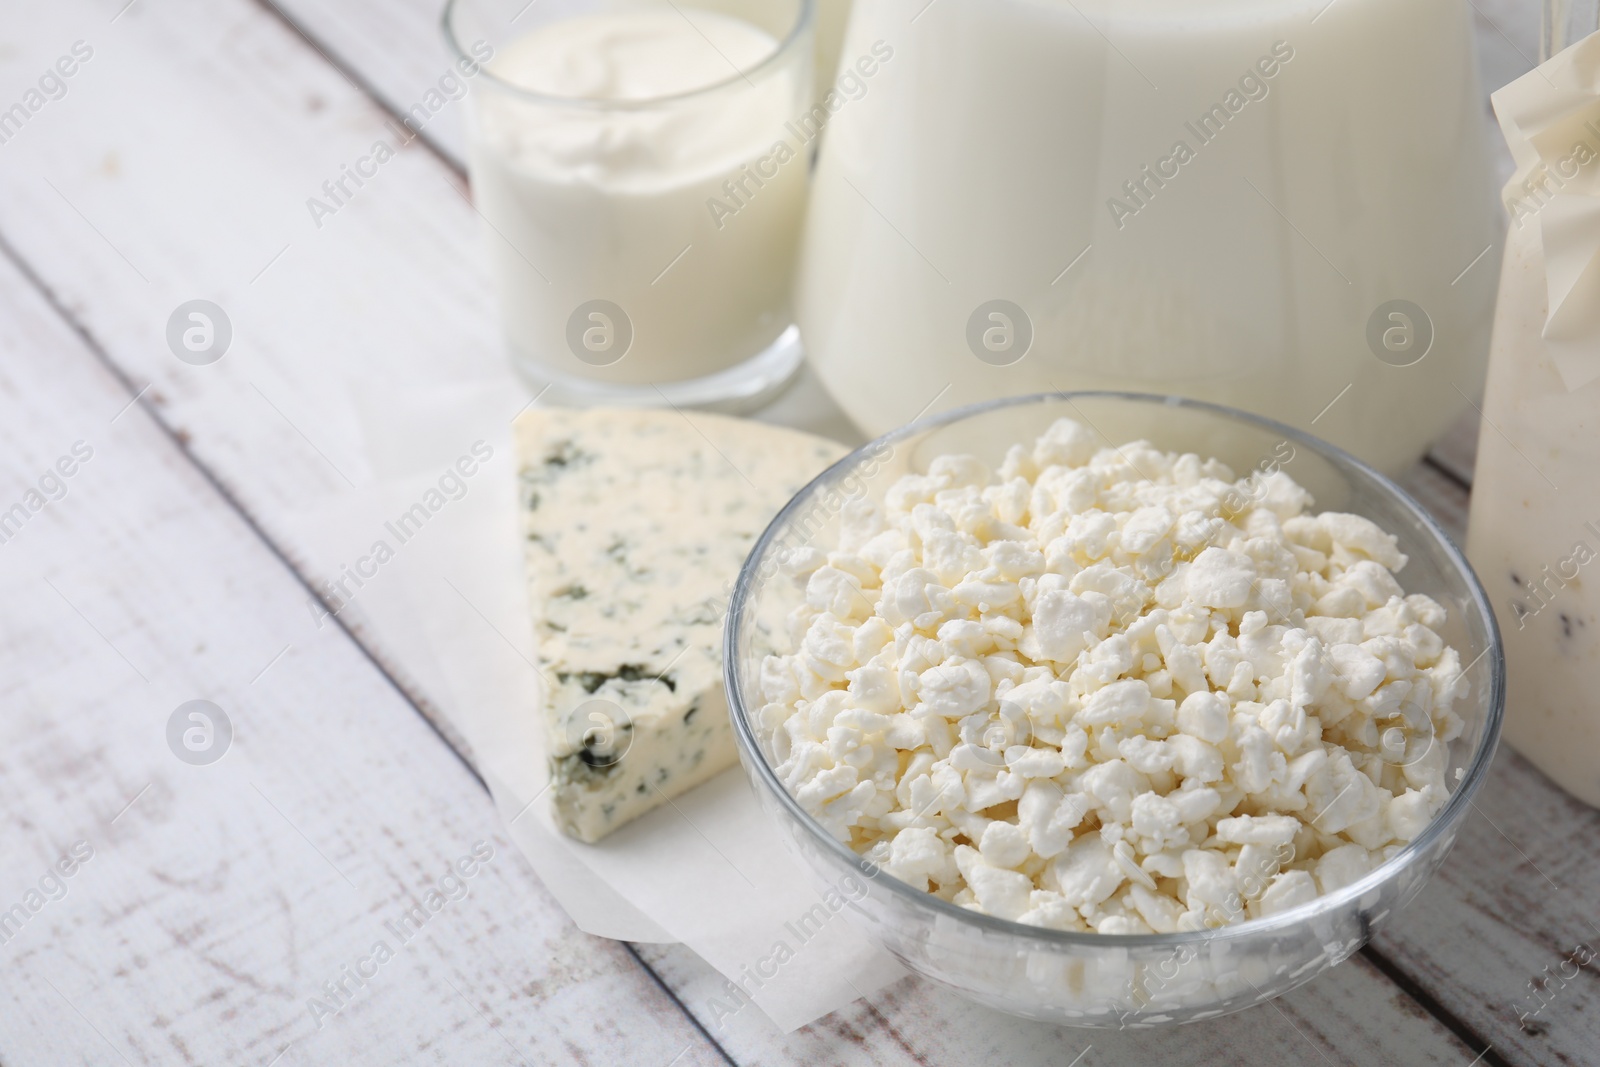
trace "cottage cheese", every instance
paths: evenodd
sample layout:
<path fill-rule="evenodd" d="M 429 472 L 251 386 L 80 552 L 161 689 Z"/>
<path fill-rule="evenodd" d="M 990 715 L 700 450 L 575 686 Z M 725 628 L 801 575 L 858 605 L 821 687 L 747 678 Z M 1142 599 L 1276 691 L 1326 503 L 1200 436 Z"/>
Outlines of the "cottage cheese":
<path fill-rule="evenodd" d="M 1360 515 L 1310 512 L 1311 496 L 1274 464 L 1241 479 L 1218 461 L 1161 452 L 1143 441 L 1103 450 L 1085 427 L 1062 419 L 1030 447 L 1014 446 L 997 473 L 970 456 L 944 456 L 894 485 L 882 502 L 862 501 L 847 508 L 836 548 L 796 555 L 806 598 L 789 619 L 793 653 L 765 658 L 760 725 L 783 784 L 830 833 L 904 882 L 981 913 L 1062 930 L 1139 933 L 1200 929 L 1277 913 L 1354 882 L 1414 840 L 1447 799 L 1448 745 L 1463 729 L 1451 705 L 1465 691 L 1460 656 L 1438 636 L 1447 612 L 1428 596 L 1406 594 L 1393 575 L 1406 565 L 1395 538 Z"/>

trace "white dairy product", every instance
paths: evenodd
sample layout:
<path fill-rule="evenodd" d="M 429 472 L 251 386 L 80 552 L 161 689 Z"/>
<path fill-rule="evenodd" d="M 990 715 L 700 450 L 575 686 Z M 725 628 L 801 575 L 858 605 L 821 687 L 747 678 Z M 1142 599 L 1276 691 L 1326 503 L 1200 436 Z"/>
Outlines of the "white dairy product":
<path fill-rule="evenodd" d="M 488 87 L 478 93 L 471 162 L 475 202 L 487 221 L 506 335 L 523 365 L 537 374 L 631 384 L 682 381 L 722 371 L 765 349 L 792 323 L 789 290 L 808 182 L 807 166 L 773 149 L 809 94 L 811 55 L 778 58 L 758 71 L 751 70 L 779 49 L 775 38 L 750 23 L 720 13 L 679 5 L 589 14 L 547 24 L 506 45 L 487 68 L 497 77 L 543 98 Z M 729 197 L 731 188 L 743 206 L 734 219 L 708 211 L 708 200 Z"/>
<path fill-rule="evenodd" d="M 722 615 L 743 558 L 772 517 L 807 482 L 848 450 L 833 442 L 795 431 L 717 416 L 659 411 L 533 409 L 516 423 L 529 588 L 545 692 L 545 721 L 556 822 L 567 834 L 591 842 L 732 765 L 736 758 L 721 674 Z"/>
<path fill-rule="evenodd" d="M 1448 747 L 1463 727 L 1452 706 L 1465 689 L 1460 655 L 1439 638 L 1447 610 L 1425 595 L 1406 596 L 1394 575 L 1407 564 L 1395 538 L 1361 515 L 1310 512 L 1311 496 L 1281 469 L 1260 470 L 1241 480 L 1218 461 L 1161 452 L 1143 441 L 1103 450 L 1087 427 L 1060 419 L 1035 444 L 1013 447 L 998 473 L 971 456 L 941 456 L 891 488 L 882 501 L 846 504 L 838 544 L 813 551 L 799 567 L 807 598 L 788 621 L 793 652 L 764 659 L 759 726 L 782 783 L 824 828 L 900 880 L 977 911 L 1044 927 L 1124 934 L 1200 929 L 1275 914 L 1358 879 L 1416 838 L 1447 801 Z"/>
<path fill-rule="evenodd" d="M 1600 721 L 1594 698 L 1600 683 L 1600 599 L 1589 579 L 1600 550 L 1600 330 L 1591 278 L 1597 246 L 1589 219 L 1600 187 L 1600 127 L 1592 118 L 1600 87 L 1594 76 L 1600 36 L 1588 36 L 1495 94 L 1494 106 L 1518 169 L 1502 191 L 1512 221 L 1501 278 L 1471 504 L 1468 551 L 1497 613 L 1507 664 L 1506 739 L 1557 783 L 1591 805 L 1600 806 Z M 1575 13 L 1594 27 L 1593 7 Z"/>
<path fill-rule="evenodd" d="M 830 124 L 815 179 L 796 306 L 809 355 L 824 383 L 864 431 L 878 434 L 913 417 L 946 385 L 945 404 L 1059 389 L 1116 388 L 1179 393 L 1229 404 L 1302 425 L 1392 472 L 1411 464 L 1466 406 L 1452 383 L 1474 394 L 1486 355 L 1498 238 L 1468 5 L 1446 0 L 937 0 L 857 0 L 843 54 L 852 57 L 882 39 L 896 57 Z M 1432 318 L 1432 350 L 1416 366 L 1389 366 L 1367 342 L 1368 320 L 1391 299 L 1416 303 Z M 1031 350 L 1009 366 L 976 357 L 968 338 L 974 312 L 991 300 L 1010 300 L 1031 320 Z"/>
<path fill-rule="evenodd" d="M 1600 380 L 1569 392 L 1541 342 L 1548 307 L 1545 275 L 1533 224 L 1510 230 L 1500 292 L 1471 506 L 1468 553 L 1494 604 L 1507 659 L 1506 740 L 1565 789 L 1591 805 L 1600 806 L 1600 720 L 1594 699 L 1600 684 L 1600 582 L 1592 582 L 1600 548 L 1600 494 L 1595 491 L 1600 464 Z"/>

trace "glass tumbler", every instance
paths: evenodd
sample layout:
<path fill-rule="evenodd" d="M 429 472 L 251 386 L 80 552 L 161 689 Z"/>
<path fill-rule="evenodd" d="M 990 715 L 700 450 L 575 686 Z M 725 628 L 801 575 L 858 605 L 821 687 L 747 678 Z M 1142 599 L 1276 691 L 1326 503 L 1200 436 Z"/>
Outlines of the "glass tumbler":
<path fill-rule="evenodd" d="M 544 0 L 451 0 L 442 16 L 445 38 L 454 55 L 484 63 L 473 83 L 468 122 L 472 192 L 485 227 L 506 341 L 515 367 L 554 402 L 570 404 L 691 405 L 741 411 L 759 405 L 786 386 L 803 358 L 789 300 L 809 182 L 809 152 L 788 126 L 810 106 L 814 73 L 814 0 L 699 0 L 695 7 L 666 0 Z"/>

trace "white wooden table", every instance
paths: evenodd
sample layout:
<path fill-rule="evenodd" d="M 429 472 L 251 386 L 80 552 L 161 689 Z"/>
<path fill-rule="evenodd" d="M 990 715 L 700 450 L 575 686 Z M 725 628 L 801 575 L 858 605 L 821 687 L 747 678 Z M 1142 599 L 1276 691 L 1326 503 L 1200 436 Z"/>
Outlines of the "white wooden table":
<path fill-rule="evenodd" d="M 378 380 L 427 379 L 501 359 L 452 104 L 319 229 L 304 202 L 370 146 L 446 71 L 433 0 L 6 0 L 0 24 L 0 112 L 21 100 L 74 44 L 91 55 L 0 141 L 0 513 L 12 507 L 80 441 L 93 455 L 0 549 L 0 1062 L 28 1064 L 798 1064 L 1121 1063 L 1600 1064 L 1600 993 L 1595 970 L 1532 990 L 1580 945 L 1600 945 L 1600 816 L 1565 797 L 1511 751 L 1503 751 L 1450 860 L 1418 901 L 1357 957 L 1274 1004 L 1176 1032 L 1105 1034 L 1052 1030 L 987 1013 L 911 978 L 787 1037 L 757 1019 L 717 1031 L 703 1008 L 718 979 L 686 949 L 607 942 L 578 933 L 504 837 L 488 795 L 405 651 L 383 646 L 355 621 L 318 624 L 308 605 L 317 574 L 288 516 L 367 477 L 351 398 Z M 1497 86 L 1529 65 L 1538 20 L 1527 0 L 1476 0 L 1486 82 Z M 382 965 L 360 962 L 393 920 L 478 841 L 494 856 L 422 931 Z M 235 328 L 229 355 L 208 368 L 179 363 L 164 342 L 168 315 L 196 296 L 222 304 Z M 226 761 L 203 769 L 175 760 L 164 734 L 173 708 L 199 698 L 226 708 L 236 733 Z M 1410 475 L 1410 487 L 1459 533 L 1471 467 L 1471 426 Z M 307 1002 L 341 979 L 351 992 L 337 1016 L 315 1020 Z M 777 412 L 816 421 L 826 408 L 810 384 Z M 17 929 L 3 926 L 4 909 L 44 901 Z"/>

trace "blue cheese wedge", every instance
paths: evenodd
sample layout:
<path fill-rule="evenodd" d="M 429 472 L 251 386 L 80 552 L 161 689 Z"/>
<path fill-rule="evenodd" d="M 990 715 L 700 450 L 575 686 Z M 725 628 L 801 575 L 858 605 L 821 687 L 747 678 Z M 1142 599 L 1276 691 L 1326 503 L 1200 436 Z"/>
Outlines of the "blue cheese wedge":
<path fill-rule="evenodd" d="M 627 409 L 533 409 L 517 420 L 521 502 L 525 518 L 526 561 L 545 696 L 544 710 L 555 820 L 565 833 L 590 843 L 734 764 L 736 757 L 721 671 L 721 639 L 726 602 L 745 556 L 777 511 L 812 478 L 848 451 L 836 442 L 781 428 L 711 414 Z"/>

